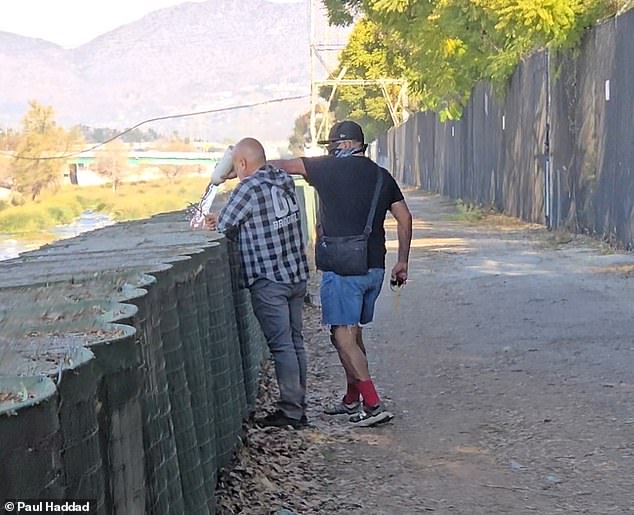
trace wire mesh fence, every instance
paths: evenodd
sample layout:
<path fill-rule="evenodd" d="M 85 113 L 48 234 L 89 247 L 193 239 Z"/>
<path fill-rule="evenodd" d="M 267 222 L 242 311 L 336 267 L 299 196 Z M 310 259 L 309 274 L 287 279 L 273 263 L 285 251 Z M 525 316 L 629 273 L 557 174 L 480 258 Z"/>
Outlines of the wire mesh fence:
<path fill-rule="evenodd" d="M 240 265 L 236 247 L 225 239 L 208 231 L 191 231 L 183 213 L 169 213 L 146 220 L 119 224 L 50 245 L 0 264 L 0 498 L 82 498 L 95 500 L 98 513 L 213 514 L 217 469 L 228 464 L 238 443 L 244 417 L 253 409 L 257 394 L 259 369 L 266 355 L 265 342 L 252 311 L 249 292 L 239 283 Z"/>

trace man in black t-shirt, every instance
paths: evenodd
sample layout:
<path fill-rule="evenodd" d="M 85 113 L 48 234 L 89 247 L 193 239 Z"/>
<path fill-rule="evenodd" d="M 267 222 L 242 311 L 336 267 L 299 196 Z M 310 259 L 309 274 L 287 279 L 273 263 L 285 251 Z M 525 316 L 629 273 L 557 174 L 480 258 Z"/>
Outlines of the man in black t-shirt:
<path fill-rule="evenodd" d="M 362 325 L 372 322 L 375 303 L 380 292 L 384 277 L 386 253 L 384 223 L 387 211 L 391 212 L 397 222 L 398 242 L 398 259 L 391 271 L 391 279 L 400 285 L 406 283 L 412 228 L 412 218 L 399 187 L 389 172 L 364 156 L 366 147 L 361 127 L 353 121 L 343 121 L 333 127 L 327 141 L 321 143 L 329 145 L 329 156 L 274 161 L 270 163 L 290 173 L 302 175 L 318 192 L 320 203 L 320 228 L 327 236 L 345 236 L 358 235 L 363 232 L 371 205 L 378 174 L 384 175 L 368 245 L 369 273 L 359 276 L 344 276 L 331 272 L 323 272 L 320 292 L 323 323 L 331 327 L 331 339 L 337 350 L 347 378 L 347 391 L 341 402 L 324 410 L 328 414 L 350 414 L 352 424 L 367 427 L 388 421 L 394 416 L 384 409 L 369 372 L 366 352 L 362 337 Z"/>

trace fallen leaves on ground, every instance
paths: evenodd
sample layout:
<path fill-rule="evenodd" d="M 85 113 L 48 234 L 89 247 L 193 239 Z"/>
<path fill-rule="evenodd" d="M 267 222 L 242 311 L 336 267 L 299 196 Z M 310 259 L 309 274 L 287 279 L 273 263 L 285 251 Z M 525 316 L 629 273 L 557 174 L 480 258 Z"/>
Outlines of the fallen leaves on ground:
<path fill-rule="evenodd" d="M 217 490 L 217 511 L 221 514 L 248 514 L 259 515 L 279 512 L 303 514 L 323 513 L 322 504 L 330 499 L 318 481 L 325 465 L 317 446 L 327 438 L 315 428 L 296 430 L 284 428 L 259 428 L 250 421 L 244 423 L 242 443 L 232 463 L 220 472 Z M 272 363 L 268 362 L 262 368 L 256 415 L 260 416 L 275 409 L 278 392 Z M 307 310 L 305 335 L 308 345 L 315 334 L 315 328 L 319 326 L 316 309 Z"/>

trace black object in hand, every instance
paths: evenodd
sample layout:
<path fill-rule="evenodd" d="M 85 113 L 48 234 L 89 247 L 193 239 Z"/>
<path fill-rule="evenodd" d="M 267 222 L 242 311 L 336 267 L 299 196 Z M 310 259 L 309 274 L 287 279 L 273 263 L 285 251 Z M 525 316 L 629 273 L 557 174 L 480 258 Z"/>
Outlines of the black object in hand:
<path fill-rule="evenodd" d="M 397 278 L 391 278 L 390 282 L 390 286 L 393 287 L 400 287 L 404 284 L 404 280 L 399 277 L 395 277 Z"/>

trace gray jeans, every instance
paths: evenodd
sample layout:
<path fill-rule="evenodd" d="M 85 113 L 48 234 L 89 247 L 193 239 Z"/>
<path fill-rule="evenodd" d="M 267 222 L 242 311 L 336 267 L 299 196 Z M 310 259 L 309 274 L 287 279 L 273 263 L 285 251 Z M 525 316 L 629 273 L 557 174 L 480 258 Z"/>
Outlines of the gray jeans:
<path fill-rule="evenodd" d="M 274 361 L 280 396 L 278 407 L 288 418 L 299 419 L 305 414 L 306 375 L 306 357 L 302 332 L 302 315 L 306 286 L 306 281 L 294 284 L 282 284 L 273 282 L 267 279 L 258 279 L 250 288 L 253 309 L 265 336 Z"/>

